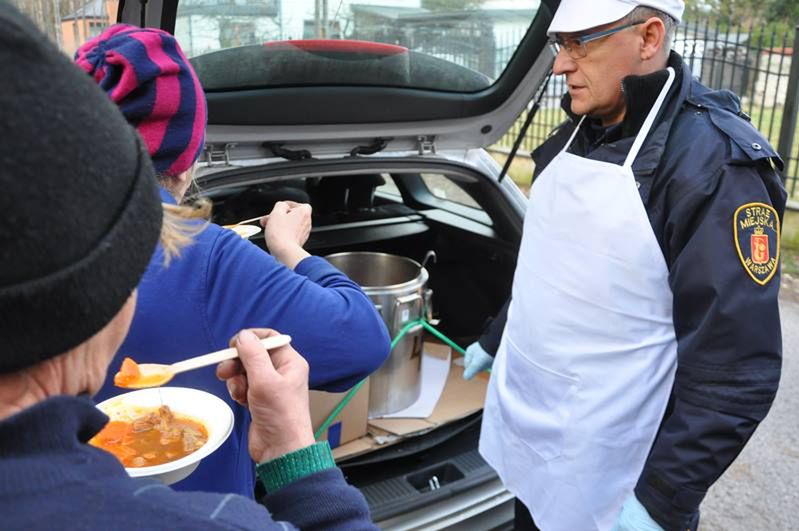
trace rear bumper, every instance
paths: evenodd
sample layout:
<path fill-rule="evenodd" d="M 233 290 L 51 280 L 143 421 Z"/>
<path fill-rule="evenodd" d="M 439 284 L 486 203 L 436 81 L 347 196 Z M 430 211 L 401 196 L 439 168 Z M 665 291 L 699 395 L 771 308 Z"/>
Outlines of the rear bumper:
<path fill-rule="evenodd" d="M 367 500 L 375 522 L 384 530 L 435 529 L 510 529 L 513 516 L 513 497 L 504 487 L 493 469 L 483 460 L 478 451 L 481 415 L 479 413 L 399 444 L 340 464 L 350 483 L 359 488 Z"/>
<path fill-rule="evenodd" d="M 382 529 L 388 531 L 458 529 L 510 529 L 512 525 L 514 502 L 514 497 L 502 485 L 499 478 L 462 492 L 443 501 L 375 523 Z"/>

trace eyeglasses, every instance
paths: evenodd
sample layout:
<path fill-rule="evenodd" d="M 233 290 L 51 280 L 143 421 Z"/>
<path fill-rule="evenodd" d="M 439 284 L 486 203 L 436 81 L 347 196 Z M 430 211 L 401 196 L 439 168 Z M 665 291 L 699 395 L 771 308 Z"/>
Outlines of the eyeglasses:
<path fill-rule="evenodd" d="M 630 23 L 617 27 L 576 37 L 565 38 L 557 37 L 550 39 L 548 43 L 554 54 L 557 55 L 563 48 L 572 59 L 581 59 L 587 56 L 587 49 L 586 44 L 609 36 L 628 28 L 644 23 L 646 21 L 639 21 Z"/>

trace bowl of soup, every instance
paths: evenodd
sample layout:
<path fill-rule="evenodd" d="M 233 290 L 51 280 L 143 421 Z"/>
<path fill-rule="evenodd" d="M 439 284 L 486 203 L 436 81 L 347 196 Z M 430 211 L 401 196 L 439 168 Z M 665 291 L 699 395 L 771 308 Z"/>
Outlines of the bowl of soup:
<path fill-rule="evenodd" d="M 109 423 L 88 442 L 111 453 L 123 464 L 129 476 L 156 479 L 167 484 L 172 484 L 185 478 L 192 473 L 203 459 L 218 449 L 231 433 L 234 422 L 233 411 L 224 401 L 212 394 L 196 389 L 176 387 L 158 387 L 138 390 L 122 394 L 106 400 L 96 406 L 110 418 Z"/>

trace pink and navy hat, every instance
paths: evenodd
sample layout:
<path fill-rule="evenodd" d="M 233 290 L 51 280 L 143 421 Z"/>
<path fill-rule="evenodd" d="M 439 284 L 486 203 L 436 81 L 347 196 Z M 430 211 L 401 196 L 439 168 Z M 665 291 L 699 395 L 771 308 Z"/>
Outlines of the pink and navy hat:
<path fill-rule="evenodd" d="M 130 124 L 137 128 L 145 143 L 157 172 L 162 175 L 176 176 L 190 168 L 199 157 L 204 147 L 207 116 L 205 96 L 198 78 L 174 37 L 168 33 L 157 29 L 118 24 L 111 27 L 79 48 L 75 56 L 76 64 L 89 74 L 120 108 Z"/>

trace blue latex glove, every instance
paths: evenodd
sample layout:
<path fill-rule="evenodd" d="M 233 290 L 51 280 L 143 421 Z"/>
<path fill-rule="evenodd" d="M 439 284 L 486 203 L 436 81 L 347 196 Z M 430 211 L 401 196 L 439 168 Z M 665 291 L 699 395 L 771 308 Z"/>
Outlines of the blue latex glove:
<path fill-rule="evenodd" d="M 631 495 L 624 503 L 622 510 L 616 523 L 611 531 L 664 531 L 662 527 L 656 522 L 651 517 L 644 506 L 638 501 L 635 495 Z"/>
<path fill-rule="evenodd" d="M 470 380 L 478 373 L 490 368 L 493 363 L 494 358 L 487 353 L 480 345 L 479 342 L 475 342 L 468 346 L 465 352 L 464 366 L 465 368 L 463 376 L 465 380 Z"/>

